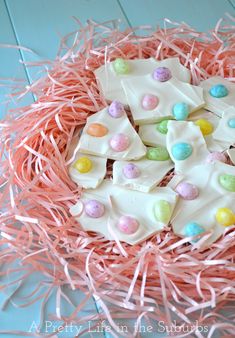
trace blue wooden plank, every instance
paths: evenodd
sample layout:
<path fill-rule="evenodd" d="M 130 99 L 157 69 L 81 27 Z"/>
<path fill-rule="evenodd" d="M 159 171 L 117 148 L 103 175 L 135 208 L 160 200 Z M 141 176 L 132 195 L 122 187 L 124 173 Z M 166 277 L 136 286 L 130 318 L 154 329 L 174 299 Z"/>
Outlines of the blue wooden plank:
<path fill-rule="evenodd" d="M 24 46 L 29 47 L 37 53 L 41 59 L 54 59 L 59 45 L 60 37 L 80 28 L 72 18 L 74 16 L 78 18 L 84 25 L 89 18 L 99 22 L 103 22 L 112 19 L 122 19 L 125 26 L 126 24 L 125 18 L 116 0 L 104 0 L 100 1 L 94 0 L 69 0 L 71 1 L 63 0 L 39 0 L 23 0 L 19 1 L 7 0 L 6 1 L 16 33 L 19 43 Z M 23 52 L 23 59 L 33 61 L 36 59 L 30 55 Z M 36 70 L 28 68 L 29 76 L 31 80 Z"/>
<path fill-rule="evenodd" d="M 11 23 L 7 10 L 5 6 L 4 0 L 0 0 L 0 21 L 1 25 L 0 34 L 0 103 L 0 120 L 6 113 L 7 107 L 5 103 L 9 98 L 8 96 L 11 90 L 10 85 L 12 85 L 12 79 L 21 79 L 22 81 L 27 83 L 27 79 L 24 67 L 19 62 L 21 56 L 19 50 L 12 48 L 8 48 L 4 46 L 9 45 L 15 46 L 17 43 Z M 9 107 L 13 108 L 18 104 L 13 102 Z M 26 103 L 30 101 L 30 97 L 29 99 L 21 103 Z"/>
<path fill-rule="evenodd" d="M 154 28 L 158 25 L 162 25 L 162 20 L 165 18 L 178 22 L 185 22 L 192 26 L 199 31 L 206 31 L 215 27 L 218 20 L 227 12 L 234 15 L 235 11 L 231 4 L 228 0 L 176 0 L 178 1 L 166 0 L 163 1 L 159 0 L 119 0 L 120 4 L 127 16 L 132 26 L 147 25 L 152 25 Z"/>

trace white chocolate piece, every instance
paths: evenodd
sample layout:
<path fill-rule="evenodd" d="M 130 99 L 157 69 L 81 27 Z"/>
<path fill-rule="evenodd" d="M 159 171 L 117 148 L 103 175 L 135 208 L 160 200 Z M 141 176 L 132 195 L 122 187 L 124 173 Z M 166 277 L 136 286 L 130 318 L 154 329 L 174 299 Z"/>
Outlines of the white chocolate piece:
<path fill-rule="evenodd" d="M 156 126 L 156 122 L 155 124 L 147 124 L 139 126 L 139 132 L 138 132 L 141 139 L 144 144 L 153 147 L 162 146 L 166 146 L 166 134 L 164 134 L 158 131 Z"/>
<path fill-rule="evenodd" d="M 174 166 L 173 162 L 171 160 L 161 161 L 155 161 L 145 158 L 131 163 L 135 164 L 140 170 L 140 175 L 139 177 L 128 179 L 123 173 L 123 169 L 128 162 L 122 161 L 115 161 L 113 167 L 113 183 L 119 185 L 126 187 L 127 189 L 136 190 L 144 192 L 148 192 L 158 185 L 165 176 Z"/>
<path fill-rule="evenodd" d="M 230 208 L 235 214 L 235 193 L 225 190 L 219 183 L 219 176 L 224 174 L 235 175 L 235 167 L 219 162 L 216 163 L 196 166 L 185 172 L 185 175 L 175 176 L 168 185 L 170 187 L 174 189 L 182 181 L 190 183 L 196 186 L 199 191 L 199 196 L 193 200 L 186 200 L 179 198 L 177 205 L 172 216 L 172 222 L 173 231 L 180 236 L 185 237 L 184 230 L 186 224 L 190 222 L 195 222 L 202 226 L 207 231 L 211 232 L 211 234 L 204 244 L 207 246 L 216 241 L 223 233 L 226 227 L 218 223 L 215 216 L 218 208 Z"/>
<path fill-rule="evenodd" d="M 106 167 L 107 159 L 99 157 L 88 155 L 86 155 L 86 157 L 90 159 L 92 163 L 92 167 L 90 171 L 86 173 L 80 173 L 74 166 L 75 162 L 80 158 L 85 156 L 84 155 L 85 154 L 77 153 L 75 159 L 69 168 L 69 173 L 72 180 L 79 185 L 86 189 L 93 188 L 93 189 L 97 187 L 103 180 L 106 174 Z"/>
<path fill-rule="evenodd" d="M 118 118 L 114 118 L 108 114 L 108 108 L 104 108 L 104 109 L 88 117 L 87 122 L 83 130 L 79 143 L 79 151 L 82 153 L 89 154 L 106 158 L 117 160 L 136 160 L 142 157 L 146 154 L 146 148 L 143 144 L 139 136 L 131 124 L 125 112 L 122 116 Z M 130 143 L 129 147 L 125 150 L 120 152 L 115 151 L 111 148 L 109 142 L 112 137 L 118 133 L 123 133 L 128 136 Z M 108 128 L 108 132 L 105 136 L 101 137 L 95 137 L 87 134 L 88 126 L 93 123 L 99 123 L 103 125 Z"/>
<path fill-rule="evenodd" d="M 229 123 L 228 125 L 230 119 L 234 119 L 235 122 L 235 107 L 231 107 L 225 111 L 224 112 L 220 121 L 217 128 L 213 134 L 213 138 L 216 140 L 220 141 L 224 141 L 228 143 L 229 144 L 228 149 L 229 147 L 229 146 L 235 144 L 235 128 L 233 128 L 229 127 Z"/>
<path fill-rule="evenodd" d="M 169 222 L 163 223 L 156 220 L 153 210 L 155 203 L 161 200 L 167 201 L 170 206 L 170 212 L 173 212 L 177 199 L 177 194 L 171 189 L 167 187 L 161 188 L 157 188 L 148 194 L 141 192 L 129 190 L 112 184 L 111 180 L 104 180 L 102 184 L 97 189 L 92 191 L 90 190 L 84 192 L 81 199 L 70 209 L 70 213 L 74 216 L 81 225 L 84 230 L 89 231 L 94 231 L 103 234 L 107 240 L 112 240 L 117 239 L 128 243 L 132 245 L 137 244 L 163 229 Z M 125 215 L 132 216 L 139 222 L 139 227 L 135 233 L 131 234 L 125 234 L 118 229 L 117 224 L 120 217 Z M 102 217 L 96 218 L 92 218 L 86 215 L 83 207 L 88 200 L 93 200 L 95 199 L 104 204 L 105 211 Z"/>
<path fill-rule="evenodd" d="M 204 162 L 209 153 L 206 144 L 199 127 L 192 122 L 182 121 L 168 121 L 167 145 L 167 149 L 173 162 L 175 163 L 175 169 L 176 173 L 184 173 L 189 170 L 190 167 L 196 166 Z M 192 154 L 184 160 L 179 160 L 174 157 L 172 153 L 172 147 L 179 143 L 184 143 L 189 144 L 192 148 Z"/>
<path fill-rule="evenodd" d="M 191 76 L 190 71 L 185 67 L 181 64 L 178 58 L 171 58 L 160 61 L 156 61 L 153 57 L 148 59 L 144 59 L 126 60 L 130 66 L 130 73 L 122 75 L 117 75 L 112 67 L 114 62 L 108 62 L 94 71 L 95 75 L 101 91 L 105 98 L 110 101 L 117 100 L 126 105 L 128 104 L 126 97 L 121 84 L 121 80 L 128 78 L 133 78 L 133 77 L 146 75 L 151 73 L 158 67 L 166 67 L 170 69 L 173 76 L 181 81 L 186 82 L 190 82 Z"/>
<path fill-rule="evenodd" d="M 169 81 L 162 82 L 155 80 L 150 73 L 149 75 L 138 77 L 134 79 L 127 79 L 122 81 L 123 88 L 124 88 L 134 121 L 138 125 L 151 123 L 160 121 L 167 118 L 171 118 L 173 106 L 177 103 L 185 102 L 189 107 L 189 114 L 203 107 L 205 103 L 204 101 L 202 88 L 182 82 L 172 77 Z M 142 107 L 142 98 L 148 94 L 158 96 L 159 102 L 155 109 L 147 110 Z"/>
<path fill-rule="evenodd" d="M 204 90 L 204 95 L 205 101 L 206 103 L 205 108 L 211 111 L 217 115 L 221 117 L 224 110 L 225 110 L 231 107 L 231 106 L 235 106 L 235 84 L 219 76 L 215 76 L 201 82 L 200 85 Z M 221 84 L 227 87 L 227 88 L 229 92 L 227 96 L 221 98 L 217 98 L 210 95 L 209 90 L 210 90 L 212 86 L 216 85 L 217 84 Z"/>
<path fill-rule="evenodd" d="M 229 149 L 228 148 L 227 153 L 232 163 L 235 165 L 235 148 L 231 148 L 233 149 Z"/>

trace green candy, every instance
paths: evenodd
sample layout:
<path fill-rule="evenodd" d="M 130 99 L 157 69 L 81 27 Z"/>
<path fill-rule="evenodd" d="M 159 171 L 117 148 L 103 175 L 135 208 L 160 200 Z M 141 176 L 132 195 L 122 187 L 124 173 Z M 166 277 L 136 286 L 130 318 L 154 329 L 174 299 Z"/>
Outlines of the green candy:
<path fill-rule="evenodd" d="M 164 200 L 159 200 L 159 201 L 155 203 L 154 208 L 154 215 L 156 219 L 156 220 L 162 223 L 168 223 L 170 219 L 171 215 L 171 208 L 170 203 Z"/>
<path fill-rule="evenodd" d="M 168 122 L 170 120 L 164 120 L 162 121 L 156 125 L 156 127 L 157 131 L 158 131 L 163 134 L 167 134 L 168 130 L 168 126 L 167 128 Z"/>
<path fill-rule="evenodd" d="M 228 191 L 233 192 L 235 192 L 235 177 L 234 175 L 224 174 L 225 175 L 220 175 L 219 178 L 219 182 L 222 187 Z"/>
<path fill-rule="evenodd" d="M 127 61 L 121 58 L 118 58 L 114 61 L 113 66 L 115 71 L 117 75 L 124 75 L 130 73 L 130 69 L 129 65 Z"/>
<path fill-rule="evenodd" d="M 160 146 L 158 147 L 152 148 L 148 148 L 147 151 L 147 155 L 146 153 L 147 159 L 157 161 L 165 161 L 170 159 L 169 154 L 166 148 L 167 147 Z"/>

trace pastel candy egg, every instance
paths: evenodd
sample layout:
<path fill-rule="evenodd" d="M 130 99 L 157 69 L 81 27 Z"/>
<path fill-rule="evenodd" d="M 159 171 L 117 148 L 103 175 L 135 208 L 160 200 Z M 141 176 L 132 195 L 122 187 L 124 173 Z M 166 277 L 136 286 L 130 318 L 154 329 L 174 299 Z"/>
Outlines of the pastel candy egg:
<path fill-rule="evenodd" d="M 74 164 L 74 167 L 78 172 L 83 173 L 88 173 L 92 168 L 92 161 L 87 157 L 83 157 L 79 158 Z"/>
<path fill-rule="evenodd" d="M 184 228 L 184 235 L 187 237 L 192 237 L 197 236 L 205 232 L 204 228 L 202 226 L 195 222 L 190 222 L 186 224 Z M 194 243 L 196 242 L 200 239 L 195 239 L 191 241 Z"/>
<path fill-rule="evenodd" d="M 110 105 L 108 109 L 108 111 L 109 115 L 113 117 L 114 118 L 119 118 L 124 115 L 125 112 L 123 104 L 118 101 L 113 101 Z"/>
<path fill-rule="evenodd" d="M 227 96 L 229 92 L 227 88 L 222 84 L 219 84 L 212 86 L 209 91 L 210 95 L 216 98 L 221 98 Z"/>
<path fill-rule="evenodd" d="M 169 154 L 166 148 L 167 147 L 161 146 L 153 148 L 149 148 L 147 149 L 147 153 L 146 155 L 147 159 L 157 161 L 165 161 L 169 159 Z"/>
<path fill-rule="evenodd" d="M 120 231 L 126 234 L 132 234 L 136 232 L 138 230 L 139 226 L 139 222 L 134 218 L 130 216 L 121 216 L 119 220 L 117 226 Z"/>
<path fill-rule="evenodd" d="M 230 192 L 235 192 L 235 177 L 234 175 L 224 174 L 225 175 L 220 175 L 219 178 L 219 182 L 222 187 L 226 190 Z"/>
<path fill-rule="evenodd" d="M 167 128 L 168 122 L 170 120 L 164 120 L 162 121 L 156 125 L 156 129 L 161 133 L 163 134 L 167 134 L 168 130 L 168 126 Z"/>
<path fill-rule="evenodd" d="M 177 143 L 174 145 L 173 146 L 171 150 L 173 156 L 175 160 L 180 160 L 178 161 L 184 160 L 191 156 L 193 150 L 191 145 L 187 143 L 183 143 L 183 142 L 181 143 Z"/>
<path fill-rule="evenodd" d="M 121 58 L 118 58 L 114 61 L 113 66 L 115 71 L 117 75 L 124 75 L 129 73 L 130 72 L 130 68 L 129 63 L 125 60 Z"/>
<path fill-rule="evenodd" d="M 225 163 L 227 162 L 227 158 L 226 157 L 223 153 L 217 152 L 213 152 L 209 154 L 206 159 L 206 163 L 213 163 L 217 161 L 219 161 Z"/>
<path fill-rule="evenodd" d="M 167 80 L 171 79 L 172 75 L 170 69 L 166 67 L 159 67 L 155 69 L 153 73 L 153 78 L 158 81 L 162 82 L 169 81 Z"/>
<path fill-rule="evenodd" d="M 187 182 L 182 182 L 178 184 L 175 190 L 180 196 L 182 198 L 185 200 L 193 200 L 197 198 L 199 194 L 198 188 L 194 185 Z"/>
<path fill-rule="evenodd" d="M 224 226 L 230 226 L 234 224 L 235 224 L 235 216 L 232 210 L 228 208 L 219 208 L 216 213 L 216 219 L 218 223 Z"/>
<path fill-rule="evenodd" d="M 96 200 L 89 200 L 85 205 L 85 211 L 86 215 L 92 218 L 98 218 L 102 217 L 105 211 L 105 209 L 104 205 L 100 202 Z"/>
<path fill-rule="evenodd" d="M 108 128 L 103 125 L 99 123 L 93 123 L 89 125 L 87 129 L 87 134 L 94 137 L 101 137 L 105 136 L 108 132 Z"/>
<path fill-rule="evenodd" d="M 212 124 L 206 119 L 197 119 L 199 120 L 195 121 L 195 125 L 199 126 L 201 131 L 204 136 L 210 135 L 213 132 L 214 128 Z"/>
<path fill-rule="evenodd" d="M 132 163 L 130 163 L 126 164 L 123 168 L 123 173 L 125 177 L 129 179 L 133 179 L 139 177 L 140 175 L 140 170 L 136 165 Z"/>
<path fill-rule="evenodd" d="M 189 107 L 186 103 L 182 102 L 181 103 L 177 103 L 173 106 L 172 113 L 176 120 L 181 121 L 186 120 L 189 114 Z"/>
<path fill-rule="evenodd" d="M 228 126 L 231 128 L 235 128 L 235 118 L 233 118 L 228 121 Z"/>
<path fill-rule="evenodd" d="M 154 208 L 154 215 L 156 219 L 156 220 L 162 223 L 168 223 L 170 219 L 171 215 L 171 208 L 170 203 L 164 200 L 159 200 L 159 201 L 155 203 Z"/>
<path fill-rule="evenodd" d="M 110 146 L 113 150 L 117 152 L 121 152 L 127 149 L 128 148 L 130 143 L 129 138 L 128 136 L 122 133 L 117 133 L 119 134 L 115 134 L 110 140 Z"/>
<path fill-rule="evenodd" d="M 141 104 L 143 109 L 147 110 L 151 110 L 155 109 L 159 102 L 159 100 L 157 96 L 150 94 L 145 94 L 142 99 L 142 100 Z"/>

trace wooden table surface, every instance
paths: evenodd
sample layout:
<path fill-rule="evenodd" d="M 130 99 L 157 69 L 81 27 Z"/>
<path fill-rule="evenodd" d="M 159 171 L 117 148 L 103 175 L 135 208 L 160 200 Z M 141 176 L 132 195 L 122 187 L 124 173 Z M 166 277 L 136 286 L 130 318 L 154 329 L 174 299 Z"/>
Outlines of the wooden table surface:
<path fill-rule="evenodd" d="M 41 59 L 53 59 L 56 54 L 61 37 L 77 29 L 77 24 L 71 17 L 77 17 L 84 25 L 89 18 L 101 22 L 112 19 L 121 19 L 121 28 L 143 25 L 151 25 L 155 27 L 162 24 L 164 17 L 179 22 L 186 22 L 198 30 L 205 31 L 213 28 L 219 19 L 226 13 L 235 16 L 235 0 L 0 0 L 0 98 L 1 102 L 0 109 L 0 118 L 6 114 L 6 96 L 9 92 L 9 84 L 13 78 L 28 84 L 37 76 L 38 70 L 26 66 L 19 61 L 37 61 Z M 0 330 L 29 330 L 32 323 L 37 323 L 39 319 L 39 302 L 28 308 L 16 308 L 9 302 L 4 310 L 0 310 Z M 106 332 L 83 334 L 83 337 L 111 337 Z M 87 306 L 87 312 L 94 313 L 99 308 L 92 300 Z M 32 49 L 36 54 L 14 48 L 6 48 L 6 45 L 21 46 Z M 13 290 L 8 290 L 0 295 L 0 307 L 8 296 Z M 42 278 L 36 274 L 25 287 L 26 291 L 30 289 L 30 285 Z M 25 336 L 0 334 L 1 338 L 25 337 Z M 74 333 L 62 333 L 57 337 L 75 337 Z M 73 297 L 78 304 L 83 296 L 76 293 Z M 22 104 L 33 102 L 33 97 L 29 96 Z M 48 310 L 55 306 L 55 300 L 51 299 Z M 143 334 L 142 337 L 151 337 L 150 334 Z M 17 105 L 12 101 L 11 106 Z M 0 280 L 0 285 L 4 281 Z"/>

